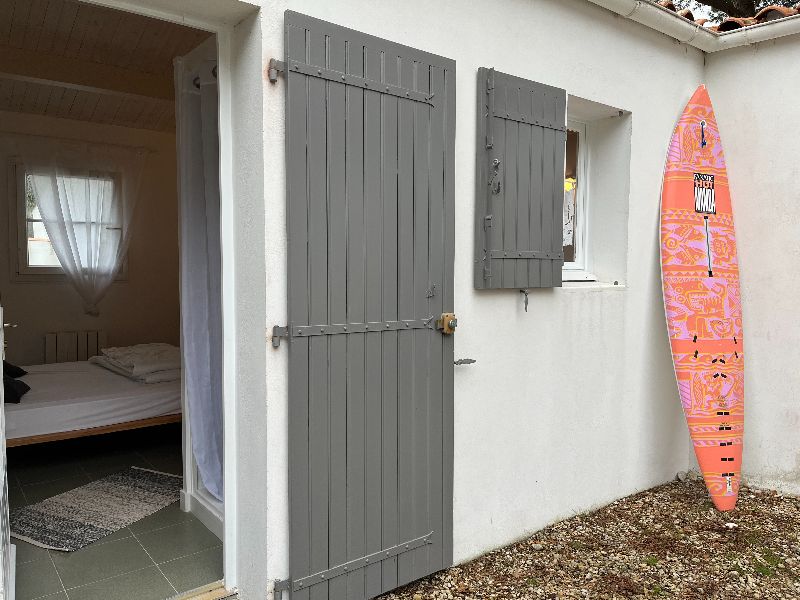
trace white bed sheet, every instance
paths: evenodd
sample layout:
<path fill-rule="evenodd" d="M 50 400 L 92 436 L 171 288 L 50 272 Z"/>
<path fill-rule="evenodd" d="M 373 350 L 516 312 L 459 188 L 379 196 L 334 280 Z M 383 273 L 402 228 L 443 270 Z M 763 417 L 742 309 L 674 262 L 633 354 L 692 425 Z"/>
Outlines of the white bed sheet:
<path fill-rule="evenodd" d="M 90 363 L 83 361 L 22 367 L 29 372 L 20 379 L 30 386 L 31 390 L 23 396 L 20 404 L 5 404 L 6 437 L 9 439 L 92 428 L 177 413 L 181 413 L 181 381 L 176 381 L 152 384 L 139 383 Z"/>

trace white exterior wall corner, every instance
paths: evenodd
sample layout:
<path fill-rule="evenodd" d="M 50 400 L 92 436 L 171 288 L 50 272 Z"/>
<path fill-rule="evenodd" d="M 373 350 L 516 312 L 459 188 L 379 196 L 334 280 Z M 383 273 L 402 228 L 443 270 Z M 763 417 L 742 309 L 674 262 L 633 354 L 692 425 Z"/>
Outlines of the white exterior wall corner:
<path fill-rule="evenodd" d="M 797 182 L 800 178 L 800 135 L 800 116 L 797 111 L 797 99 L 800 94 L 800 63 L 798 59 L 798 35 L 713 54 L 707 60 L 706 79 L 717 116 L 727 161 L 732 200 L 735 209 L 743 309 L 746 359 L 745 363 L 746 413 L 743 467 L 745 479 L 756 485 L 800 495 L 800 377 L 797 366 L 799 356 L 800 322 L 796 315 L 800 281 L 796 274 L 800 256 Z"/>
<path fill-rule="evenodd" d="M 271 397 L 268 390 L 267 347 L 265 343 L 268 310 L 266 243 L 274 241 L 266 222 L 268 214 L 264 209 L 265 189 L 274 183 L 266 180 L 268 157 L 265 151 L 268 135 L 264 114 L 265 88 L 262 76 L 263 42 L 261 31 L 263 16 L 259 10 L 237 22 L 228 35 L 220 36 L 220 54 L 229 53 L 233 69 L 230 73 L 233 177 L 232 235 L 222 242 L 233 245 L 234 260 L 232 281 L 224 281 L 223 285 L 234 285 L 236 305 L 223 308 L 236 333 L 235 372 L 236 405 L 226 407 L 226 419 L 233 413 L 235 425 L 235 456 L 225 456 L 226 503 L 236 504 L 234 527 L 226 527 L 225 550 L 226 584 L 241 589 L 243 599 L 264 597 L 268 582 L 264 566 L 267 562 L 269 539 L 264 497 L 268 484 L 266 465 L 269 457 L 269 437 L 267 433 L 267 402 Z M 229 578 L 235 564 L 236 580 Z"/>
<path fill-rule="evenodd" d="M 404 2 L 353 0 L 281 0 L 262 5 L 263 68 L 271 57 L 283 58 L 283 11 L 287 8 L 457 60 L 455 309 L 460 321 L 455 357 L 476 357 L 477 364 L 455 370 L 454 560 L 461 562 L 527 535 L 552 522 L 668 480 L 688 465 L 688 438 L 677 398 L 661 299 L 657 235 L 660 187 L 667 144 L 682 106 L 703 78 L 703 53 L 583 0 L 503 0 L 494 2 L 488 15 L 486 2 L 408 0 Z M 474 291 L 472 283 L 476 72 L 483 65 L 566 89 L 568 93 L 631 112 L 631 174 L 625 286 L 584 285 L 532 292 L 527 314 L 516 291 Z M 286 275 L 284 109 L 285 81 L 264 88 L 267 325 L 284 324 L 286 317 Z M 288 576 L 287 383 L 286 350 L 267 349 L 267 536 L 269 543 L 266 570 L 270 580 Z"/>

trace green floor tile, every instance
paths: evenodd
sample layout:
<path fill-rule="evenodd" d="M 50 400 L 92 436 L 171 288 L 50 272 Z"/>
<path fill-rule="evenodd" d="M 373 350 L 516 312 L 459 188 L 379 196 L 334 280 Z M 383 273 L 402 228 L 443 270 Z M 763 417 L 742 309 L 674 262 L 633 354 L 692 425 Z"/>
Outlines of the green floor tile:
<path fill-rule="evenodd" d="M 91 600 L 164 600 L 177 594 L 175 590 L 156 567 L 150 567 L 69 590 L 70 599 Z"/>
<path fill-rule="evenodd" d="M 9 500 L 9 507 L 12 509 L 27 505 L 28 501 L 22 491 L 21 486 L 15 483 L 12 484 L 10 479 L 8 484 Z"/>
<path fill-rule="evenodd" d="M 133 533 L 138 534 L 178 524 L 179 523 L 189 521 L 194 521 L 197 519 L 191 513 L 182 511 L 179 502 L 176 502 L 130 525 L 129 528 Z"/>
<path fill-rule="evenodd" d="M 62 590 L 58 575 L 50 560 L 38 560 L 38 561 L 17 565 L 15 576 L 15 596 L 16 600 L 32 600 L 43 596 L 55 594 Z"/>
<path fill-rule="evenodd" d="M 13 475 L 21 485 L 41 483 L 83 474 L 81 467 L 81 460 L 73 458 L 56 459 L 52 459 L 46 462 L 35 462 L 19 468 L 9 470 L 10 475 Z"/>
<path fill-rule="evenodd" d="M 50 552 L 65 588 L 68 589 L 137 570 L 153 564 L 147 554 L 133 537 L 98 545 L 93 544 L 74 552 Z"/>
<path fill-rule="evenodd" d="M 16 564 L 19 565 L 40 560 L 46 560 L 50 562 L 48 550 L 20 540 L 12 538 L 10 542 L 16 546 Z"/>
<path fill-rule="evenodd" d="M 120 452 L 88 458 L 81 462 L 81 466 L 86 473 L 95 476 L 106 476 L 123 470 L 132 466 L 136 466 L 146 468 L 150 468 L 150 464 L 141 454 L 131 451 Z"/>
<path fill-rule="evenodd" d="M 213 548 L 159 565 L 162 571 L 169 581 L 180 593 L 223 579 L 223 555 L 222 546 Z"/>
<path fill-rule="evenodd" d="M 76 488 L 84 485 L 89 482 L 89 478 L 85 474 L 81 473 L 64 478 L 37 484 L 23 485 L 22 489 L 29 503 L 35 503 L 45 499 Z"/>
<path fill-rule="evenodd" d="M 160 563 L 192 554 L 202 550 L 217 546 L 221 543 L 219 539 L 197 520 L 183 522 L 166 528 L 135 535 L 156 563 Z"/>

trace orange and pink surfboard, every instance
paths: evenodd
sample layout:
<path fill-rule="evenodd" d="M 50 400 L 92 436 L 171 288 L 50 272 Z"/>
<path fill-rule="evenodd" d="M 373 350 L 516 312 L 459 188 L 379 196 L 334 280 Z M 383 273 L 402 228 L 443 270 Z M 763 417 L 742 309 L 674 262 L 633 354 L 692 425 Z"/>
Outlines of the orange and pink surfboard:
<path fill-rule="evenodd" d="M 701 85 L 692 96 L 678 122 L 669 146 L 662 190 L 660 231 L 663 292 L 669 336 L 681 402 L 700 469 L 714 505 L 722 512 L 735 508 L 741 475 L 744 414 L 744 358 L 739 275 L 733 217 L 725 160 L 716 120 L 707 89 Z"/>

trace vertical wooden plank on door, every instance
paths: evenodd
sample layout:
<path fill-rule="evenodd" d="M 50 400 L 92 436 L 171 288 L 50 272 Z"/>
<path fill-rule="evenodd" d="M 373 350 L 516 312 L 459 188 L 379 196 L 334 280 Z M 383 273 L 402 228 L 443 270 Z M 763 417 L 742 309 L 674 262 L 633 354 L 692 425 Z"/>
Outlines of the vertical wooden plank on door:
<path fill-rule="evenodd" d="M 518 153 L 517 157 L 518 193 L 519 198 L 515 223 L 517 248 L 521 250 L 531 250 L 530 241 L 530 228 L 529 221 L 530 217 L 531 189 L 530 156 L 531 134 L 531 125 L 527 123 L 520 123 L 519 128 Z M 515 277 L 516 285 L 521 288 L 526 288 L 530 285 L 528 270 L 529 259 L 515 260 Z M 531 113 L 530 92 L 527 88 L 522 88 L 519 95 L 519 109 L 526 121 L 530 122 Z"/>
<path fill-rule="evenodd" d="M 454 268 L 455 156 L 456 82 L 455 62 L 446 72 L 444 80 L 446 102 L 444 120 L 445 148 L 444 171 L 443 175 L 444 183 L 444 271 L 442 299 L 445 309 L 454 311 Z M 448 336 L 443 339 L 443 363 L 442 367 L 443 407 L 442 450 L 443 458 L 443 560 L 445 567 L 453 564 L 453 484 L 454 462 L 454 341 L 453 336 Z"/>
<path fill-rule="evenodd" d="M 430 91 L 434 96 L 434 106 L 430 109 L 429 206 L 429 278 L 431 289 L 427 313 L 437 319 L 445 310 L 442 298 L 442 286 L 445 279 L 444 258 L 445 253 L 444 208 L 444 169 L 445 117 L 444 68 L 437 66 L 430 66 Z M 443 334 L 423 330 L 430 342 L 428 389 L 427 394 L 429 404 L 427 450 L 428 457 L 427 474 L 428 481 L 427 510 L 429 517 L 429 531 L 433 531 L 433 543 L 429 548 L 428 571 L 438 571 L 444 567 L 442 530 L 443 526 L 443 450 L 441 445 L 443 422 L 443 388 L 441 378 L 443 354 Z"/>
<path fill-rule="evenodd" d="M 562 182 L 565 169 L 565 156 L 566 132 L 555 132 L 554 171 L 555 180 L 553 202 L 554 209 L 553 232 L 553 251 L 557 253 L 563 252 L 563 212 L 564 190 Z M 555 107 L 553 119 L 557 125 L 566 125 L 566 95 L 563 91 L 555 96 Z M 552 274 L 554 285 L 560 286 L 562 281 L 563 259 L 553 259 L 552 264 Z"/>
<path fill-rule="evenodd" d="M 308 77 L 290 72 L 287 76 L 287 123 L 290 133 L 287 146 L 287 220 L 289 251 L 288 276 L 288 297 L 289 325 L 308 323 L 307 262 L 307 219 L 308 209 L 307 186 L 308 172 L 306 154 L 308 103 Z M 291 520 L 290 568 L 293 577 L 301 577 L 310 572 L 310 544 L 308 458 L 308 364 L 309 340 L 294 336 L 289 345 L 289 420 L 290 426 L 289 441 Z M 306 44 L 307 33 L 304 27 L 286 23 L 287 58 L 307 62 Z M 309 600 L 309 589 L 291 593 L 295 600 Z"/>
<path fill-rule="evenodd" d="M 382 231 L 383 227 L 382 206 L 382 96 L 381 92 L 369 90 L 364 93 L 364 206 L 366 249 L 366 318 L 368 322 L 382 321 Z M 382 502 L 381 491 L 382 480 L 381 473 L 381 412 L 382 408 L 381 391 L 381 339 L 383 334 L 379 332 L 366 333 L 365 370 L 365 409 L 366 425 L 365 448 L 365 506 L 366 554 L 381 551 L 381 506 Z M 365 52 L 365 76 L 372 81 L 380 81 L 382 77 L 383 52 L 375 47 L 368 47 Z M 365 585 L 367 598 L 377 595 L 381 592 L 381 564 L 365 566 Z"/>
<path fill-rule="evenodd" d="M 515 119 L 519 118 L 519 101 L 520 89 L 512 79 L 506 85 L 506 115 L 511 117 L 505 121 L 506 133 L 504 171 L 505 189 L 502 219 L 503 223 L 503 249 L 507 257 L 513 256 L 518 247 L 516 238 L 517 224 L 516 226 L 518 197 L 518 159 L 519 125 Z M 507 258 L 502 261 L 502 281 L 505 286 L 514 285 L 517 259 Z"/>
<path fill-rule="evenodd" d="M 529 215 L 531 248 L 536 251 L 546 250 L 543 244 L 542 228 L 543 180 L 542 167 L 543 153 L 542 153 L 544 129 L 538 126 L 533 126 L 531 132 L 531 151 L 530 155 L 531 173 L 531 206 Z M 531 110 L 534 119 L 541 122 L 544 117 L 544 105 L 540 89 L 534 88 L 530 93 Z M 531 260 L 529 264 L 529 278 L 531 287 L 541 287 L 543 284 L 541 264 L 541 260 Z"/>
<path fill-rule="evenodd" d="M 429 279 L 429 233 L 428 229 L 429 193 L 429 173 L 430 106 L 417 101 L 414 106 L 414 196 L 413 201 L 414 221 L 413 298 L 414 318 L 425 318 L 428 314 L 428 293 L 431 283 Z M 412 332 L 414 341 L 413 356 L 413 429 L 412 433 L 414 526 L 412 537 L 422 536 L 431 530 L 427 509 L 428 485 L 427 471 L 428 465 L 428 390 L 430 339 L 430 330 L 418 329 Z M 415 61 L 414 76 L 414 90 L 429 93 L 430 65 Z M 429 549 L 427 544 L 413 551 L 415 580 L 427 573 Z"/>
<path fill-rule="evenodd" d="M 398 308 L 399 320 L 414 318 L 413 288 L 414 280 L 413 250 L 414 246 L 414 191 L 413 184 L 414 152 L 414 102 L 400 98 L 398 102 Z M 400 330 L 398 335 L 398 524 L 400 535 L 407 539 L 407 533 L 413 530 L 413 439 L 413 359 L 413 331 Z M 413 567 L 413 557 L 410 552 L 398 555 L 398 585 L 402 585 L 415 579 Z M 413 61 L 402 56 L 400 64 L 401 86 L 409 88 L 413 85 Z"/>
<path fill-rule="evenodd" d="M 477 94 L 476 149 L 476 214 L 474 235 L 475 253 L 473 280 L 475 289 L 484 289 L 487 283 L 484 279 L 484 263 L 483 254 L 487 248 L 486 241 L 486 226 L 488 183 L 489 170 L 488 149 L 486 149 L 488 132 L 487 123 L 492 117 L 488 115 L 489 105 L 487 92 L 488 88 L 489 69 L 482 67 L 478 68 L 477 86 Z"/>
<path fill-rule="evenodd" d="M 347 216 L 345 170 L 346 166 L 346 84 L 330 82 L 327 97 L 328 215 L 328 302 L 330 323 L 347 323 L 346 301 L 347 293 Z M 347 562 L 347 358 L 347 335 L 328 336 L 330 373 L 329 383 L 330 395 L 330 486 L 328 551 L 330 567 Z M 328 41 L 328 67 L 341 72 L 346 71 L 346 41 L 344 36 L 334 34 Z M 338 576 L 329 582 L 330 598 L 347 598 L 347 578 Z"/>
<path fill-rule="evenodd" d="M 382 171 L 383 183 L 383 235 L 382 294 L 383 320 L 396 321 L 398 317 L 398 98 L 386 95 L 383 99 Z M 382 451 L 382 548 L 394 547 L 400 542 L 398 528 L 398 471 L 397 467 L 398 453 L 397 419 L 398 403 L 398 335 L 396 331 L 388 331 L 382 334 Z M 397 557 L 392 557 L 383 561 L 381 567 L 383 589 L 391 589 L 397 586 Z M 399 85 L 399 57 L 387 53 L 384 60 L 384 77 L 387 84 Z"/>
<path fill-rule="evenodd" d="M 555 182 L 553 176 L 554 167 L 555 131 L 550 128 L 543 128 L 543 135 L 542 190 L 541 201 L 542 211 L 541 215 L 542 249 L 548 252 L 552 251 L 553 245 L 553 221 L 555 217 L 553 213 L 553 198 Z M 542 96 L 544 121 L 548 123 L 554 120 L 555 99 L 552 92 L 544 87 L 541 94 Z M 553 272 L 550 260 L 543 260 L 541 268 L 542 285 L 548 287 L 553 286 Z M 563 182 L 558 184 L 563 186 Z"/>
<path fill-rule="evenodd" d="M 492 118 L 493 147 L 490 153 L 492 161 L 496 160 L 500 161 L 496 175 L 492 167 L 490 178 L 494 177 L 488 194 L 489 212 L 492 216 L 491 225 L 487 230 L 488 244 L 488 250 L 502 250 L 504 246 L 505 221 L 504 216 L 507 160 L 506 149 L 506 130 L 505 119 L 496 116 Z M 496 77 L 494 96 L 494 111 L 496 115 L 505 114 L 507 105 L 507 84 L 504 78 Z M 491 271 L 491 278 L 487 283 L 487 287 L 501 287 L 503 283 L 503 259 L 488 259 Z"/>
<path fill-rule="evenodd" d="M 347 321 L 353 323 L 365 323 L 365 266 L 364 245 L 365 241 L 364 218 L 364 159 L 363 136 L 364 90 L 354 86 L 347 87 L 346 159 L 347 217 L 348 221 L 347 254 Z M 365 505 L 365 371 L 365 333 L 352 333 L 347 336 L 347 530 L 348 561 L 366 556 L 366 545 L 364 515 Z M 363 77 L 364 50 L 363 42 L 353 40 L 348 45 L 348 72 Z M 360 569 L 347 575 L 347 598 L 361 598 L 365 592 L 365 572 Z"/>
<path fill-rule="evenodd" d="M 312 76 L 309 81 L 308 130 L 308 184 L 309 195 L 308 223 L 309 307 L 310 323 L 322 325 L 328 323 L 327 178 L 327 137 L 326 110 L 328 82 Z M 311 516 L 311 573 L 329 569 L 328 549 L 329 455 L 329 399 L 328 336 L 315 336 L 310 339 L 309 404 L 309 443 Z M 326 66 L 327 36 L 320 31 L 311 29 L 309 39 L 309 61 L 311 65 Z M 311 600 L 328 600 L 328 582 L 316 584 L 311 590 Z"/>

